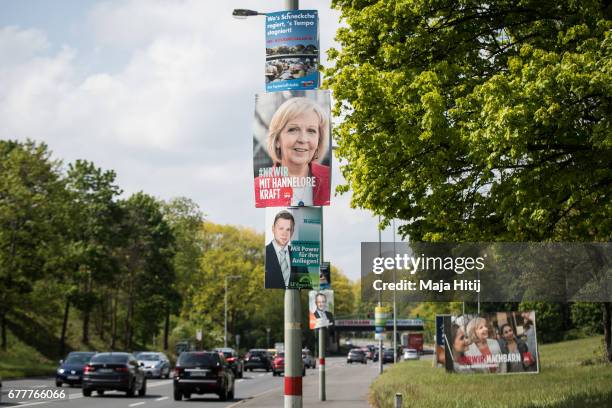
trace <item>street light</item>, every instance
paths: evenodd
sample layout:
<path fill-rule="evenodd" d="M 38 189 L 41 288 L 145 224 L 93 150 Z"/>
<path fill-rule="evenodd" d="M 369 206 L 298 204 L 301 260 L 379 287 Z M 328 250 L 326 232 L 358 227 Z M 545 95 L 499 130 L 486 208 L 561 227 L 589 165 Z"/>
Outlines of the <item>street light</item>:
<path fill-rule="evenodd" d="M 225 315 L 224 324 L 224 347 L 227 348 L 227 325 L 228 317 L 227 319 L 228 307 L 228 300 L 227 296 L 228 292 L 228 279 L 237 279 L 241 278 L 241 275 L 229 275 L 225 277 L 225 308 L 224 317 Z"/>
<path fill-rule="evenodd" d="M 246 19 L 247 17 L 261 15 L 267 15 L 264 13 L 259 13 L 258 11 L 246 9 L 234 9 L 232 13 L 232 17 L 239 19 Z"/>
<path fill-rule="evenodd" d="M 267 348 L 270 348 L 270 336 L 271 328 L 269 327 L 266 328 L 267 336 Z"/>

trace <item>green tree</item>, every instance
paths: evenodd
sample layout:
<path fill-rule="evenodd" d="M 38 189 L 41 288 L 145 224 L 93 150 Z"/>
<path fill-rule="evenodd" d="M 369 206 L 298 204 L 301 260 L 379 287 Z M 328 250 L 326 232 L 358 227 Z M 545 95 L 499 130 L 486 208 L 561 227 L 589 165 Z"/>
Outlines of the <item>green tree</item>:
<path fill-rule="evenodd" d="M 62 234 L 65 223 L 66 207 L 68 199 L 64 181 L 61 176 L 61 162 L 51 159 L 51 154 L 46 145 L 33 142 L 0 141 L 0 312 L 1 346 L 3 350 L 7 349 L 7 319 L 12 311 L 21 303 L 22 296 L 32 291 L 34 283 L 42 279 L 54 277 L 52 268 L 61 255 L 63 240 Z"/>
<path fill-rule="evenodd" d="M 169 302 L 174 302 L 177 296 L 174 285 L 175 275 L 173 264 L 174 250 L 174 236 L 170 227 L 163 217 L 162 204 L 152 196 L 139 192 L 120 202 L 123 213 L 123 233 L 126 239 L 120 251 L 122 266 L 121 284 L 124 294 L 125 307 L 123 340 L 125 347 L 130 350 L 133 346 L 135 334 L 142 345 L 146 342 L 158 333 L 160 325 L 166 317 Z"/>
<path fill-rule="evenodd" d="M 201 237 L 201 228 L 204 221 L 204 216 L 196 203 L 186 197 L 179 197 L 169 201 L 163 207 L 164 218 L 172 230 L 175 238 L 175 254 L 173 260 L 173 266 L 176 274 L 175 291 L 178 295 L 188 293 L 192 276 L 198 273 L 203 252 L 203 247 Z M 167 306 L 166 319 L 164 326 L 163 343 L 164 350 L 168 350 L 168 339 L 170 328 L 170 315 L 180 313 L 181 299 L 177 295 Z"/>
<path fill-rule="evenodd" d="M 407 220 L 400 231 L 419 241 L 609 241 L 611 234 L 612 135 L 609 114 L 612 110 L 612 26 L 609 1 L 528 0 L 517 3 L 504 0 L 473 2 L 442 0 L 334 0 L 333 5 L 340 10 L 347 25 L 336 33 L 342 49 L 328 52 L 334 65 L 326 71 L 327 83 L 336 96 L 335 114 L 344 118 L 335 133 L 339 156 L 348 162 L 341 168 L 347 183 L 340 191 L 352 190 L 352 204 L 391 219 Z M 603 315 L 608 360 L 612 361 L 611 304 L 606 302 Z"/>
<path fill-rule="evenodd" d="M 355 307 L 355 295 L 353 291 L 352 283 L 340 269 L 332 265 L 331 273 L 332 277 L 332 286 L 334 293 L 334 313 L 336 317 L 351 317 L 356 312 Z"/>
<path fill-rule="evenodd" d="M 258 309 L 267 307 L 266 303 L 278 298 L 269 292 L 282 292 L 263 289 L 264 273 L 263 236 L 248 228 L 221 225 L 205 222 L 202 226 L 203 255 L 198 273 L 192 275 L 188 297 L 183 308 L 183 317 L 196 322 L 198 327 L 203 329 L 210 347 L 222 345 L 224 332 L 224 313 L 225 279 L 229 276 L 240 276 L 240 279 L 228 279 L 228 343 L 233 345 L 236 334 L 240 334 L 244 345 L 258 343 L 263 346 L 265 342 L 267 319 L 274 322 L 277 316 L 263 316 Z M 280 308 L 280 318 L 282 322 L 283 301 L 275 302 Z"/>
<path fill-rule="evenodd" d="M 111 288 L 117 268 L 117 263 L 113 253 L 118 244 L 116 237 L 119 229 L 119 210 L 115 199 L 122 191 L 115 183 L 116 173 L 111 170 L 105 171 L 95 166 L 92 162 L 79 160 L 69 165 L 67 176 L 68 188 L 72 195 L 73 212 L 72 223 L 72 250 L 74 269 L 69 275 L 61 337 L 61 345 L 63 351 L 70 305 L 73 304 L 83 312 L 82 341 L 86 345 L 89 341 L 90 314 L 106 293 L 101 290 L 106 282 Z"/>

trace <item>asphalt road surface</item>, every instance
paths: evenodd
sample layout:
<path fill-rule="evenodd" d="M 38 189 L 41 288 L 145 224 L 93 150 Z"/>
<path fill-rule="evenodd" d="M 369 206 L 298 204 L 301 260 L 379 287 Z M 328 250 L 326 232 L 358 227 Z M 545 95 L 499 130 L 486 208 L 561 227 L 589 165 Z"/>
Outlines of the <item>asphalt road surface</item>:
<path fill-rule="evenodd" d="M 194 406 L 192 402 L 198 402 L 198 406 L 223 407 L 230 407 L 240 404 L 243 400 L 252 398 L 258 394 L 283 386 L 283 377 L 274 377 L 264 371 L 244 372 L 244 379 L 236 379 L 234 400 L 223 402 L 214 394 L 206 394 L 202 395 L 192 394 L 191 400 L 174 401 L 172 379 L 165 380 L 147 379 L 147 394 L 143 397 L 126 397 L 125 393 L 108 391 L 101 397 L 94 392 L 91 397 L 83 397 L 80 387 L 69 387 L 65 385 L 61 388 L 55 387 L 54 378 L 23 379 L 14 381 L 4 380 L 2 388 L 2 407 L 26 407 L 35 406 L 39 408 L 79 408 L 83 407 L 100 408 L 154 408 L 185 407 Z M 47 400 L 21 399 L 8 402 L 7 395 L 10 390 L 27 389 L 32 388 L 43 390 L 64 390 L 68 395 L 69 399 L 51 401 Z M 307 376 L 316 376 L 316 370 L 307 370 Z"/>
<path fill-rule="evenodd" d="M 124 392 L 106 392 L 103 396 L 99 396 L 94 392 L 91 397 L 83 397 L 80 387 L 69 387 L 65 385 L 61 388 L 55 387 L 54 378 L 39 378 L 15 380 L 4 380 L 2 388 L 2 407 L 27 407 L 34 406 L 38 408 L 79 408 L 83 407 L 100 408 L 144 408 L 193 407 L 194 402 L 200 407 L 230 407 L 239 406 L 246 402 L 256 402 L 258 398 L 264 399 L 276 394 L 282 394 L 284 383 L 283 377 L 273 377 L 271 373 L 263 371 L 244 372 L 244 378 L 235 380 L 235 400 L 223 402 L 215 394 L 207 394 L 201 395 L 193 394 L 191 400 L 173 401 L 173 388 L 171 379 L 167 380 L 147 379 L 147 395 L 143 397 L 126 397 Z M 15 400 L 7 401 L 7 393 L 12 390 L 33 388 L 43 390 L 64 390 L 68 395 L 69 399 L 61 400 Z M 361 376 L 367 371 L 374 370 L 374 365 L 370 360 L 366 366 L 360 364 L 346 365 L 346 357 L 333 357 L 327 359 L 327 367 L 340 377 Z M 318 382 L 318 364 L 316 369 L 309 369 L 304 380 L 305 385 Z"/>

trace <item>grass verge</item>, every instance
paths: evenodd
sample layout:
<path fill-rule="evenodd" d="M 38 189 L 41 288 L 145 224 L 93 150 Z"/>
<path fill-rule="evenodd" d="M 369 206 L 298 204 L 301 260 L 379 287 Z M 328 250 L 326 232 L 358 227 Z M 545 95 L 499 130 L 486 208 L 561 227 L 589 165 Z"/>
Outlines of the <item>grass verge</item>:
<path fill-rule="evenodd" d="M 457 374 L 447 374 L 443 368 L 433 368 L 430 360 L 402 362 L 388 369 L 373 382 L 370 388 L 370 403 L 377 408 L 393 408 L 395 393 L 403 393 L 403 408 L 411 407 L 428 408 L 457 407 L 560 408 L 573 408 L 612 407 L 612 366 L 600 363 L 595 354 L 601 352 L 602 342 L 601 336 L 540 346 L 540 374 L 510 375 Z"/>
<path fill-rule="evenodd" d="M 57 363 L 48 359 L 31 347 L 17 340 L 9 330 L 8 335 L 8 341 L 9 347 L 6 352 L 0 351 L 0 376 L 3 380 L 13 378 L 17 378 L 33 376 L 46 376 L 53 375 L 57 367 Z"/>

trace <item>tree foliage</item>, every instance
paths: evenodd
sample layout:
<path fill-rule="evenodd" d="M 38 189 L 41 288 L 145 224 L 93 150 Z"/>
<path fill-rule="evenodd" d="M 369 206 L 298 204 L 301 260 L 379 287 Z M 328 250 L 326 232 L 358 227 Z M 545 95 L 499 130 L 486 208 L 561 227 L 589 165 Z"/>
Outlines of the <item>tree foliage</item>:
<path fill-rule="evenodd" d="M 335 113 L 344 119 L 336 129 L 339 156 L 348 160 L 342 171 L 348 183 L 341 190 L 353 189 L 352 205 L 367 208 L 386 217 L 409 221 L 400 230 L 417 240 L 608 240 L 610 233 L 611 132 L 610 125 L 612 70 L 612 33 L 606 2 L 544 1 L 428 1 L 420 0 L 368 1 L 334 0 L 348 26 L 338 31 L 337 38 L 343 49 L 329 51 L 335 65 L 327 70 L 328 82 L 336 98 Z"/>
<path fill-rule="evenodd" d="M 333 0 L 332 5 L 340 10 L 347 26 L 339 29 L 336 37 L 343 48 L 328 51 L 333 66 L 326 70 L 326 83 L 335 94 L 335 114 L 344 119 L 335 130 L 339 157 L 346 160 L 342 172 L 347 182 L 339 191 L 352 190 L 352 206 L 366 208 L 386 218 L 384 224 L 395 218 L 406 221 L 399 231 L 417 241 L 609 241 L 611 234 L 612 133 L 610 123 L 612 108 L 612 7 L 609 1 L 539 0 L 509 1 L 393 0 Z M 604 306 L 604 327 L 608 361 L 612 361 L 612 332 L 609 303 Z"/>
<path fill-rule="evenodd" d="M 38 144 L 33 142 L 19 143 L 11 141 L 0 141 L 0 315 L 2 335 L 2 348 L 6 350 L 6 318 L 22 301 L 21 297 L 32 291 L 35 282 L 44 278 L 53 271 L 52 266 L 56 263 L 61 244 L 65 241 L 63 236 L 68 195 L 60 171 L 60 162 L 51 159 L 49 150 L 45 144 Z"/>

